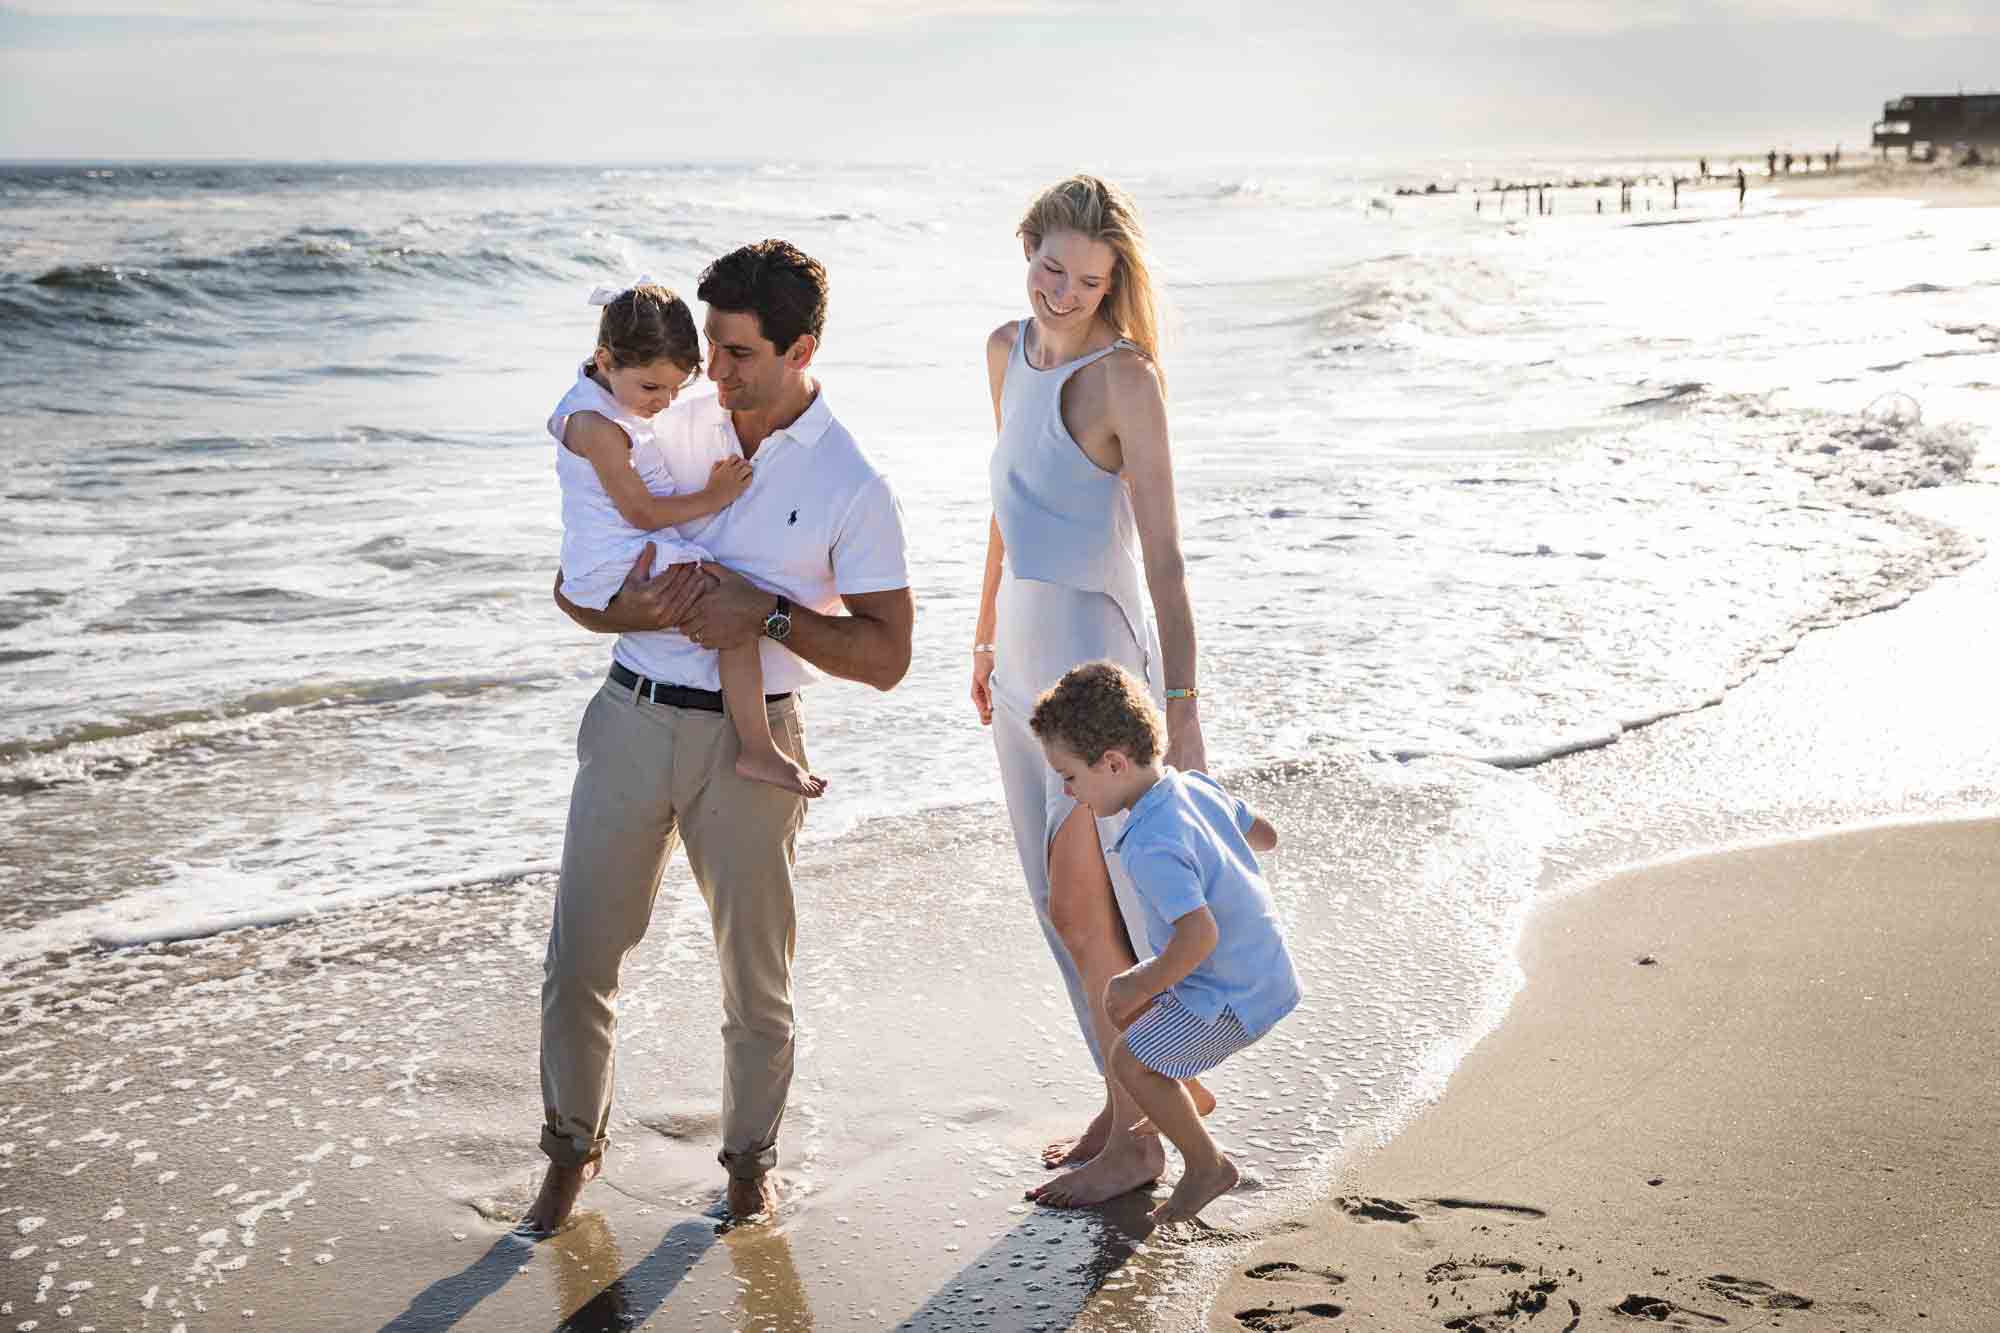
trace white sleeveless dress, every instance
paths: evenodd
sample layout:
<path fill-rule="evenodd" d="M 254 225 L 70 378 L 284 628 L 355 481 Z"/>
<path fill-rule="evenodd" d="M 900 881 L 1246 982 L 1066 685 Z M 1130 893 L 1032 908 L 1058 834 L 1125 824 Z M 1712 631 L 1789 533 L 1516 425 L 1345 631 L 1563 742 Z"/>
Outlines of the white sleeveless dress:
<path fill-rule="evenodd" d="M 1070 376 L 1130 342 L 1120 343 L 1044 371 L 1028 363 L 1025 349 L 1029 320 L 1020 325 L 1003 383 L 999 435 L 989 468 L 993 510 L 1006 548 L 996 619 L 996 664 L 992 679 L 995 743 L 1019 856 L 1035 910 L 1068 990 L 1080 1029 L 1100 1070 L 1104 1065 L 1077 969 L 1049 920 L 1048 853 L 1052 839 L 1076 807 L 1026 724 L 1036 698 L 1074 665 L 1096 660 L 1114 660 L 1147 682 L 1157 703 L 1164 697 L 1160 647 L 1145 586 L 1135 515 L 1122 478 L 1097 466 L 1081 451 L 1061 419 L 1061 393 Z M 1123 818 L 1095 821 L 1128 936 L 1143 938 L 1129 880 L 1110 846 L 1123 826 Z"/>
<path fill-rule="evenodd" d="M 574 412 L 591 411 L 618 425 L 631 442 L 630 463 L 651 494 L 670 497 L 690 489 L 676 482 L 656 441 L 652 421 L 630 414 L 584 367 L 548 420 L 547 427 L 556 444 L 556 464 L 562 499 L 563 536 L 561 549 L 562 595 L 579 606 L 602 610 L 619 588 L 647 541 L 656 544 L 655 571 L 670 564 L 712 560 L 707 550 L 681 537 L 672 527 L 646 532 L 625 521 L 588 460 L 563 446 L 563 433 Z"/>

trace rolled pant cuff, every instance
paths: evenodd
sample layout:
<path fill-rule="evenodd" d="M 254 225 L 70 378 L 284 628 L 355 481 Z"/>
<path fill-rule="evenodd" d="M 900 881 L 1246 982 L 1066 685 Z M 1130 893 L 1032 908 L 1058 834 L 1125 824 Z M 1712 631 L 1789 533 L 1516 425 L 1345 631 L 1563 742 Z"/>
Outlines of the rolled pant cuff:
<path fill-rule="evenodd" d="M 774 1142 L 761 1148 L 735 1152 L 725 1149 L 718 1152 L 717 1159 L 731 1177 L 737 1179 L 756 1180 L 773 1170 L 777 1164 L 777 1150 Z"/>
<path fill-rule="evenodd" d="M 575 1140 L 569 1136 L 560 1134 L 546 1124 L 541 1131 L 540 1144 L 542 1150 L 555 1165 L 571 1168 L 580 1168 L 601 1158 L 608 1145 L 608 1139 L 596 1139 L 587 1150 L 580 1150 Z"/>

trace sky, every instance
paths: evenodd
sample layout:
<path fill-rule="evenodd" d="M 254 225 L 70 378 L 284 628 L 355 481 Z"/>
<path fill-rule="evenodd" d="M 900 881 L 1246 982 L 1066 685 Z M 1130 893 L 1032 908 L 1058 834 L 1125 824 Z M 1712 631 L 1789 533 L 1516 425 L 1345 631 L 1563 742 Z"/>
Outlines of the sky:
<path fill-rule="evenodd" d="M 1884 100 L 1902 93 L 2000 89 L 2000 0 L 1177 0 L 1146 7 L 1115 0 L 710 0 L 540 0 L 0 0 L 0 157 L 587 161 L 834 158 L 852 161 L 1062 161 L 1088 142 L 1101 157 L 1143 162 L 1462 154 L 1484 150 L 1749 150 L 1863 145 Z"/>

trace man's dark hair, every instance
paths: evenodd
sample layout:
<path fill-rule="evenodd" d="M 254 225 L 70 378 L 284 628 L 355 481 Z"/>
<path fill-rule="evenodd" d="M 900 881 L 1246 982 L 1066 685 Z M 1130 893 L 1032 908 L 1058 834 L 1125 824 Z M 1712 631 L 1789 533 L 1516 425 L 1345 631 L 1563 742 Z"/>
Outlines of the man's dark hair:
<path fill-rule="evenodd" d="M 780 239 L 768 239 L 742 247 L 715 260 L 702 272 L 697 291 L 697 298 L 719 311 L 755 314 L 761 334 L 783 354 L 806 332 L 820 338 L 824 325 L 827 301 L 827 275 L 822 265 L 792 244 Z"/>

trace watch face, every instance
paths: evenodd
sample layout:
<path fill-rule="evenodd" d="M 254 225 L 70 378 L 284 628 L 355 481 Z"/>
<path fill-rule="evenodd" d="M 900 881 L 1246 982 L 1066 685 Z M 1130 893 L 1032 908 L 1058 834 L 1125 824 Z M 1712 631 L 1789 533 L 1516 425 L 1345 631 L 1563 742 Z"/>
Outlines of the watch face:
<path fill-rule="evenodd" d="M 788 636 L 792 627 L 790 617 L 782 613 L 773 612 L 764 622 L 765 635 L 775 641 L 782 641 Z"/>

